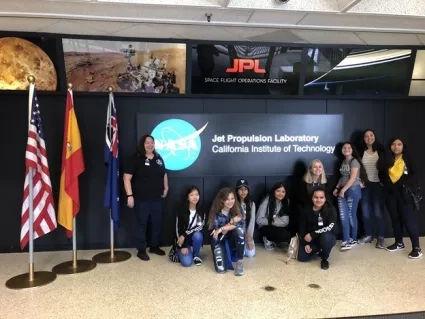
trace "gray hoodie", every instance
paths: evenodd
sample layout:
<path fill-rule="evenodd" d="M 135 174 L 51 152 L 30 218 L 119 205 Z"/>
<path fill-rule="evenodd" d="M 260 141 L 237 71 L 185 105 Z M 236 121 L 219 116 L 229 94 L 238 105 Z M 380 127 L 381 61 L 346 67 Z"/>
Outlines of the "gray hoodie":
<path fill-rule="evenodd" d="M 268 224 L 268 210 L 269 196 L 267 196 L 262 202 L 259 207 L 257 213 L 257 223 L 260 227 L 269 225 Z M 277 202 L 276 205 L 275 215 L 273 218 L 272 226 L 279 227 L 284 227 L 288 226 L 289 222 L 289 216 L 286 214 L 289 212 L 284 212 L 284 216 L 278 216 L 277 214 L 280 210 L 282 206 L 282 202 Z"/>

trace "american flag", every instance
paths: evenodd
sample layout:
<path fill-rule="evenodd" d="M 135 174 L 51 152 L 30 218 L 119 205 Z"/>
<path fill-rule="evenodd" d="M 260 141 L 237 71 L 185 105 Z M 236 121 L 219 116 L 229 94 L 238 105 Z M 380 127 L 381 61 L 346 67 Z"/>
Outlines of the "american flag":
<path fill-rule="evenodd" d="M 109 96 L 109 102 L 107 111 L 105 136 L 104 153 L 104 162 L 107 168 L 107 180 L 105 190 L 104 207 L 111 209 L 111 217 L 114 223 L 114 227 L 116 230 L 119 226 L 119 173 L 119 149 L 118 126 L 115 103 L 114 102 L 113 93 L 111 92 Z"/>
<path fill-rule="evenodd" d="M 21 220 L 21 249 L 24 249 L 29 240 L 29 215 L 30 193 L 29 182 L 32 178 L 33 192 L 33 221 L 34 239 L 38 238 L 52 231 L 57 228 L 57 223 L 55 214 L 54 201 L 53 197 L 46 151 L 39 106 L 34 85 L 31 84 L 29 92 L 29 107 L 30 117 L 29 128 L 25 158 L 26 172 Z M 33 168 L 31 177 L 29 168 Z"/>

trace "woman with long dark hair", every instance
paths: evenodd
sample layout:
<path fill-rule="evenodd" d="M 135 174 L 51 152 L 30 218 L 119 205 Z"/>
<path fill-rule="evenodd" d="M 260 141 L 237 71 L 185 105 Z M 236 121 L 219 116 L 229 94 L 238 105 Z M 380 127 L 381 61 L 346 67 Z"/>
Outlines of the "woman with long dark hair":
<path fill-rule="evenodd" d="M 362 196 L 361 188 L 367 184 L 367 175 L 360 158 L 353 144 L 349 142 L 343 144 L 341 151 L 344 158 L 340 166 L 340 172 L 341 176 L 333 193 L 334 196 L 338 196 L 338 205 L 342 227 L 343 241 L 341 245 L 341 250 L 346 250 L 357 244 L 358 227 L 357 210 L 359 202 Z"/>
<path fill-rule="evenodd" d="M 300 230 L 299 228 L 300 245 L 298 253 L 298 260 L 304 262 L 309 261 L 314 254 L 318 253 L 321 258 L 321 268 L 325 270 L 329 268 L 329 264 L 328 259 L 332 249 L 336 242 L 336 226 L 337 216 L 335 208 L 331 204 L 327 202 L 325 189 L 320 188 L 313 189 L 312 198 L 312 203 L 308 207 L 306 206 L 300 218 Z"/>
<path fill-rule="evenodd" d="M 138 254 L 136 255 L 142 260 L 147 261 L 150 259 L 146 252 L 146 235 L 148 220 L 150 220 L 151 233 L 150 252 L 161 256 L 165 256 L 165 252 L 159 248 L 160 233 L 161 227 L 163 199 L 167 196 L 168 190 L 168 180 L 167 173 L 164 161 L 160 155 L 155 151 L 154 138 L 150 135 L 145 135 L 140 138 L 136 153 L 129 158 L 124 166 L 124 186 L 127 197 L 127 206 L 130 208 L 135 208 L 138 220 L 139 229 L 136 233 Z"/>
<path fill-rule="evenodd" d="M 177 243 L 180 263 L 185 267 L 189 267 L 193 263 L 198 266 L 202 265 L 202 260 L 199 256 L 199 254 L 203 244 L 203 235 L 202 231 L 205 219 L 205 215 L 200 206 L 200 190 L 195 186 L 191 186 L 186 190 L 186 194 L 184 202 L 177 215 L 176 226 L 176 239 Z"/>
<path fill-rule="evenodd" d="M 290 209 L 285 186 L 281 181 L 274 184 L 269 193 L 263 200 L 259 207 L 257 214 L 257 222 L 261 236 L 263 240 L 266 250 L 274 250 L 276 247 L 276 242 L 289 242 L 291 236 L 291 232 L 288 227 L 289 223 Z"/>
<path fill-rule="evenodd" d="M 360 155 L 367 175 L 368 181 L 367 185 L 363 188 L 362 193 L 361 207 L 363 216 L 363 224 L 365 232 L 365 236 L 358 241 L 361 244 L 371 243 L 373 239 L 373 216 L 375 219 L 375 226 L 377 235 L 376 248 L 384 249 L 385 223 L 383 216 L 384 212 L 384 197 L 383 184 L 381 183 L 380 172 L 378 168 L 379 159 L 385 159 L 385 153 L 383 145 L 380 144 L 377 139 L 374 131 L 370 129 L 366 129 L 363 133 L 362 148 Z"/>
<path fill-rule="evenodd" d="M 391 252 L 406 249 L 403 240 L 403 229 L 405 225 L 412 244 L 412 250 L 408 256 L 410 258 L 417 259 L 423 255 L 420 247 L 419 238 L 418 222 L 415 213 L 415 208 L 414 203 L 407 189 L 414 190 L 418 182 L 417 171 L 412 158 L 407 151 L 407 147 L 403 140 L 399 138 L 394 138 L 390 140 L 389 149 L 389 159 L 387 165 L 380 165 L 387 168 L 382 172 L 385 177 L 383 181 L 386 192 L 386 202 L 387 208 L 390 214 L 395 239 L 395 243 L 385 248 Z"/>
<path fill-rule="evenodd" d="M 235 193 L 232 189 L 226 187 L 221 189 L 216 196 L 213 202 L 209 213 L 208 224 L 211 235 L 211 247 L 213 255 L 215 268 L 218 273 L 224 273 L 229 269 L 233 269 L 232 261 L 236 261 L 235 276 L 242 276 L 244 273 L 243 259 L 245 246 L 244 221 Z"/>
<path fill-rule="evenodd" d="M 254 230 L 255 225 L 256 207 L 254 202 L 250 198 L 249 193 L 250 191 L 248 181 L 244 179 L 240 179 L 236 184 L 236 193 L 237 199 L 240 204 L 243 215 L 245 222 L 245 252 L 244 256 L 250 258 L 255 255 Z"/>

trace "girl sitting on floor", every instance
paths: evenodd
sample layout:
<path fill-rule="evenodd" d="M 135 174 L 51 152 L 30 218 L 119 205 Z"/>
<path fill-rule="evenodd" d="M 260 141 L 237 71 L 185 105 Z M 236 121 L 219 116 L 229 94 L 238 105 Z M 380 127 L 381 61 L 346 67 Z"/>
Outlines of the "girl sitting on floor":
<path fill-rule="evenodd" d="M 236 200 L 236 196 L 233 190 L 229 188 L 222 188 L 219 192 L 214 200 L 210 210 L 208 223 L 211 234 L 211 246 L 215 268 L 218 273 L 224 273 L 229 269 L 235 269 L 235 276 L 242 276 L 244 273 L 243 259 L 245 246 L 244 221 L 239 204 Z M 236 262 L 236 267 L 233 268 L 232 261 Z"/>
<path fill-rule="evenodd" d="M 176 222 L 176 230 L 178 251 L 180 263 L 185 267 L 191 266 L 192 262 L 199 267 L 202 263 L 199 253 L 203 244 L 203 237 L 202 230 L 204 225 L 205 215 L 200 208 L 200 190 L 195 186 L 191 186 L 186 192 L 186 199 L 180 210 L 179 210 Z"/>

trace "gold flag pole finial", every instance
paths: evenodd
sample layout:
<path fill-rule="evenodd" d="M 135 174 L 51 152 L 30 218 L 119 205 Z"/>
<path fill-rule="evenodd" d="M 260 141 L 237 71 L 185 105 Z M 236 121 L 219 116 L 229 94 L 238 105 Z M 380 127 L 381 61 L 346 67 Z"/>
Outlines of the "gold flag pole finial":
<path fill-rule="evenodd" d="M 73 84 L 72 83 L 68 83 L 68 85 L 67 85 L 69 90 L 72 90 L 73 86 Z"/>
<path fill-rule="evenodd" d="M 31 84 L 35 83 L 35 77 L 33 75 L 29 75 L 27 78 L 27 79 Z"/>
<path fill-rule="evenodd" d="M 108 88 L 108 92 L 111 93 L 113 92 L 113 90 L 112 86 L 109 86 Z"/>

